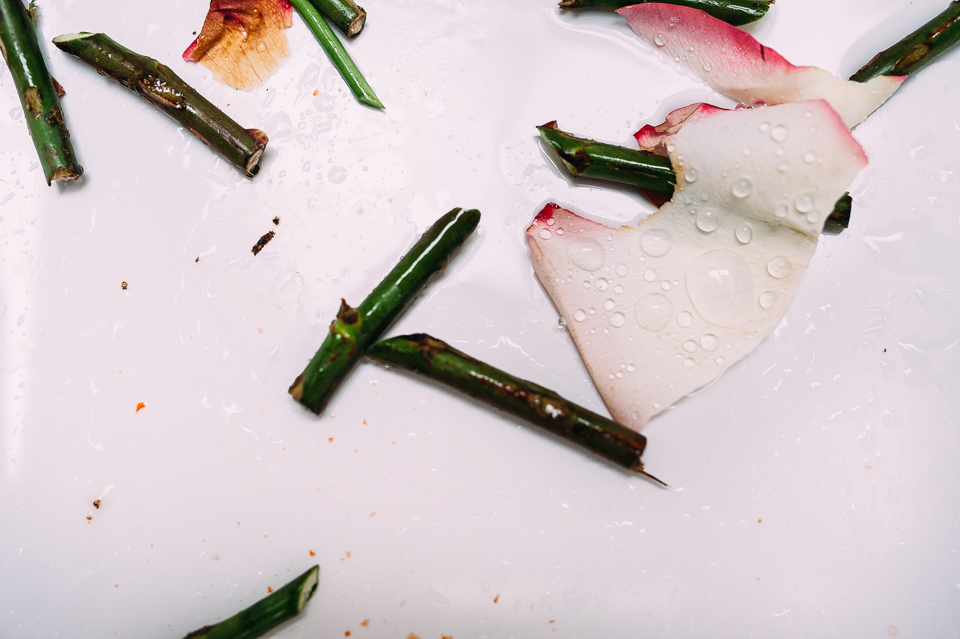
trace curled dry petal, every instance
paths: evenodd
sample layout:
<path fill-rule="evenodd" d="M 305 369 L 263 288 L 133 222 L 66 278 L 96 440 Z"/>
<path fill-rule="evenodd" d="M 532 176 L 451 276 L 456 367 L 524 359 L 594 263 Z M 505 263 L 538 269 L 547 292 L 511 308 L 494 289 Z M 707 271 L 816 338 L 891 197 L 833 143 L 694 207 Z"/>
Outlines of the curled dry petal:
<path fill-rule="evenodd" d="M 200 34 L 183 53 L 183 60 L 198 61 L 211 70 L 217 80 L 234 88 L 248 90 L 260 86 L 289 54 L 289 47 L 284 30 L 292 26 L 292 5 L 285 0 L 212 0 Z"/>
<path fill-rule="evenodd" d="M 615 420 L 636 429 L 687 394 L 708 383 L 749 352 L 775 328 L 786 309 L 815 250 L 825 217 L 867 159 L 831 106 L 822 100 L 758 109 L 724 111 L 688 124 L 671 140 L 670 157 L 679 182 L 672 201 L 635 227 L 610 228 L 550 204 L 536 218 L 526 232 L 536 273 L 565 320 L 592 377 Z"/>
<path fill-rule="evenodd" d="M 667 156 L 666 141 L 671 137 L 677 134 L 684 125 L 725 110 L 705 103 L 696 103 L 691 105 L 677 109 L 668 114 L 664 123 L 656 126 L 646 125 L 634 135 L 642 150 L 653 152 L 663 156 Z"/>
<path fill-rule="evenodd" d="M 864 83 L 843 80 L 817 67 L 798 67 L 789 62 L 772 49 L 761 44 L 750 35 L 697 9 L 657 3 L 649 3 L 626 7 L 618 11 L 639 37 L 678 63 L 715 90 L 747 105 L 765 104 L 770 105 L 819 99 L 826 99 L 839 114 L 849 129 L 857 125 L 891 96 L 906 78 L 881 76 Z"/>

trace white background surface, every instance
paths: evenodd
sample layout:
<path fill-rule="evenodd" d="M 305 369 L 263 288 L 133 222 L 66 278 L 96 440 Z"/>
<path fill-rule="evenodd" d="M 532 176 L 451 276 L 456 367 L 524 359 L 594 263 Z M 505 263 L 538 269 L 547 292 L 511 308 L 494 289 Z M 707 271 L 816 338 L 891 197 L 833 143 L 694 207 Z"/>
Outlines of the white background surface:
<path fill-rule="evenodd" d="M 148 104 L 47 44 L 52 72 L 67 90 L 64 108 L 86 174 L 81 184 L 46 187 L 6 68 L 0 74 L 0 637 L 177 637 L 245 607 L 317 562 L 322 566 L 319 590 L 302 615 L 274 637 L 509 637 L 960 637 L 960 399 L 960 237 L 960 52 L 925 69 L 855 132 L 872 160 L 853 188 L 856 206 L 850 230 L 825 239 L 780 329 L 715 383 L 648 424 L 647 467 L 673 486 L 666 491 L 446 390 L 367 363 L 358 368 L 321 419 L 303 410 L 285 391 L 322 340 L 342 296 L 356 305 L 433 219 L 455 205 L 482 210 L 481 232 L 391 332 L 427 331 L 480 358 L 604 411 L 577 354 L 531 270 L 522 231 L 548 198 L 611 221 L 629 221 L 652 210 L 637 194 L 568 182 L 541 152 L 533 126 L 555 119 L 570 132 L 618 143 L 674 107 L 717 96 L 659 61 L 613 15 L 561 15 L 552 2 L 365 1 L 369 24 L 349 48 L 387 108 L 381 113 L 358 105 L 299 19 L 288 32 L 294 54 L 263 87 L 245 94 L 214 83 L 205 68 L 179 60 L 207 12 L 202 3 L 45 2 L 40 25 L 44 41 L 66 31 L 100 31 L 167 64 L 243 125 L 262 128 L 272 138 L 261 175 L 250 182 Z M 945 7 L 945 0 L 781 0 L 751 32 L 796 64 L 815 64 L 844 75 Z M 277 236 L 257 258 L 249 249 L 278 215 Z"/>

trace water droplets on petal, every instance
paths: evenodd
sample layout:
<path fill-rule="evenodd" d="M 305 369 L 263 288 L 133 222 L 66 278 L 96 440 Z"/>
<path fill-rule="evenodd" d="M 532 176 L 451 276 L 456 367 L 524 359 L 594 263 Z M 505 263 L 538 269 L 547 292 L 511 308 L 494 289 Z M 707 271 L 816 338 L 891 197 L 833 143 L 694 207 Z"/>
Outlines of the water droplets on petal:
<path fill-rule="evenodd" d="M 602 278 L 598 278 L 595 283 L 595 287 L 600 291 L 606 291 L 609 286 L 609 280 Z"/>
<path fill-rule="evenodd" d="M 792 264 L 787 257 L 781 255 L 770 259 L 767 264 L 767 272 L 773 277 L 777 279 L 782 279 L 788 276 L 792 270 Z"/>
<path fill-rule="evenodd" d="M 753 232 L 751 225 L 746 222 L 739 224 L 735 232 L 736 239 L 742 244 L 748 244 L 752 240 Z"/>
<path fill-rule="evenodd" d="M 752 193 L 753 183 L 748 177 L 741 177 L 734 182 L 731 189 L 734 196 L 738 198 L 746 198 Z"/>
<path fill-rule="evenodd" d="M 666 326 L 673 314 L 673 306 L 669 298 L 659 293 L 650 293 L 640 298 L 635 306 L 635 317 L 637 322 L 642 328 L 653 331 L 658 331 L 662 329 Z"/>
<path fill-rule="evenodd" d="M 712 334 L 704 334 L 700 339 L 700 347 L 709 352 L 715 351 L 719 346 L 719 339 L 716 335 Z"/>
<path fill-rule="evenodd" d="M 692 325 L 693 319 L 692 314 L 686 311 L 682 311 L 677 317 L 677 322 L 679 326 L 684 328 L 688 327 Z"/>
<path fill-rule="evenodd" d="M 539 237 L 544 240 L 548 240 L 551 239 L 552 235 L 551 231 L 549 229 L 543 228 L 539 233 Z"/>
<path fill-rule="evenodd" d="M 810 194 L 804 194 L 795 199 L 794 205 L 797 211 L 804 214 L 809 212 L 813 209 L 815 201 L 813 196 Z"/>
<path fill-rule="evenodd" d="M 615 271 L 619 276 L 623 277 L 627 275 L 629 271 L 628 266 L 622 262 L 615 267 Z"/>
<path fill-rule="evenodd" d="M 777 295 L 771 291 L 766 291 L 760 295 L 759 299 L 759 303 L 762 308 L 768 310 L 772 308 L 776 303 L 777 301 Z"/>
<path fill-rule="evenodd" d="M 586 318 L 586 312 L 582 309 L 577 309 L 573 315 L 575 321 L 579 322 L 583 322 Z"/>
<path fill-rule="evenodd" d="M 644 273 L 644 279 L 648 282 L 654 281 L 657 277 L 657 273 L 656 269 L 652 268 L 647 268 Z"/>
<path fill-rule="evenodd" d="M 610 315 L 609 320 L 610 325 L 616 328 L 622 327 L 626 323 L 626 319 L 624 315 L 619 312 L 615 312 Z"/>
<path fill-rule="evenodd" d="M 581 237 L 572 241 L 567 251 L 568 257 L 573 264 L 582 269 L 588 271 L 595 271 L 600 269 L 604 263 L 605 257 L 604 250 L 598 241 L 588 237 Z"/>
<path fill-rule="evenodd" d="M 693 340 L 686 340 L 682 345 L 685 351 L 692 353 L 696 351 L 699 347 L 697 343 Z"/>
<path fill-rule="evenodd" d="M 643 233 L 640 238 L 640 245 L 642 250 L 648 255 L 652 257 L 657 257 L 665 255 L 672 248 L 673 240 L 672 236 L 668 231 L 657 229 Z"/>
<path fill-rule="evenodd" d="M 694 168 L 688 168 L 684 173 L 684 177 L 685 181 L 689 183 L 693 183 L 697 181 L 699 175 L 698 171 Z"/>
<path fill-rule="evenodd" d="M 659 33 L 654 39 L 655 44 L 660 47 L 664 46 L 666 43 L 666 39 L 662 33 Z"/>
<path fill-rule="evenodd" d="M 778 125 L 773 128 L 770 133 L 771 138 L 776 142 L 780 143 L 786 141 L 789 134 L 789 130 L 786 126 L 782 125 Z"/>
<path fill-rule="evenodd" d="M 714 212 L 710 210 L 702 210 L 697 214 L 696 225 L 702 231 L 708 233 L 716 230 L 720 224 L 719 216 Z"/>

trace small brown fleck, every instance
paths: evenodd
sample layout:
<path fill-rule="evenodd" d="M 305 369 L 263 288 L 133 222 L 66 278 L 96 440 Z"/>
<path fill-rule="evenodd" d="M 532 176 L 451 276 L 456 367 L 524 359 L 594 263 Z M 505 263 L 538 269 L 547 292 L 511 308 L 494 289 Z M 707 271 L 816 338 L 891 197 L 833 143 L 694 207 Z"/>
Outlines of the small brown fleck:
<path fill-rule="evenodd" d="M 453 639 L 453 637 L 449 635 L 442 635 L 441 639 Z"/>
<path fill-rule="evenodd" d="M 351 553 L 348 549 L 347 551 L 345 551 L 346 558 L 350 558 L 351 557 Z"/>
<path fill-rule="evenodd" d="M 146 404 L 142 402 L 139 402 L 136 406 L 136 411 L 134 412 L 138 412 L 142 409 L 145 408 Z"/>
<path fill-rule="evenodd" d="M 372 512 L 370 515 L 371 518 L 375 516 L 376 514 L 376 512 Z"/>
<path fill-rule="evenodd" d="M 369 627 L 369 619 L 366 619 L 359 624 L 363 627 Z"/>
<path fill-rule="evenodd" d="M 333 439 L 335 438 L 331 437 L 329 439 L 328 437 L 328 442 L 331 443 L 335 440 Z"/>
<path fill-rule="evenodd" d="M 195 258 L 195 263 L 198 263 L 199 261 L 199 256 Z"/>
<path fill-rule="evenodd" d="M 344 636 L 347 637 L 351 636 L 351 632 L 348 630 L 346 632 L 345 630 Z"/>
<path fill-rule="evenodd" d="M 499 599 L 499 594 L 497 594 L 493 600 L 493 603 L 497 604 Z"/>
<path fill-rule="evenodd" d="M 555 623 L 555 620 L 550 619 L 548 623 L 551 624 Z"/>
<path fill-rule="evenodd" d="M 97 499 L 93 501 L 93 506 L 97 509 L 99 509 L 101 504 L 101 500 L 99 499 Z"/>
<path fill-rule="evenodd" d="M 419 636 L 414 634 L 415 633 L 409 633 L 406 639 L 421 639 Z"/>
<path fill-rule="evenodd" d="M 124 280 L 121 284 L 122 291 L 123 290 L 127 290 L 128 286 L 128 283 L 125 281 Z"/>
<path fill-rule="evenodd" d="M 259 327 L 257 328 L 258 332 L 262 334 L 263 332 L 263 328 L 261 327 Z"/>
<path fill-rule="evenodd" d="M 756 578 L 756 582 L 757 580 L 759 583 L 760 579 L 761 578 Z"/>
<path fill-rule="evenodd" d="M 274 217 L 273 220 L 272 220 L 275 225 L 279 225 L 280 221 L 280 218 L 278 217 Z"/>
<path fill-rule="evenodd" d="M 759 517 L 757 521 L 758 523 L 762 523 L 762 517 Z"/>
<path fill-rule="evenodd" d="M 90 521 L 92 520 L 92 517 L 92 516 L 90 515 L 86 516 L 86 518 L 89 522 Z"/>
<path fill-rule="evenodd" d="M 365 419 L 363 419 L 362 423 L 363 425 L 367 425 L 367 420 Z"/>
<path fill-rule="evenodd" d="M 872 466 L 870 465 L 865 465 L 865 469 L 867 469 L 872 470 Z"/>
<path fill-rule="evenodd" d="M 275 231 L 270 231 L 260 237 L 256 244 L 251 248 L 252 252 L 255 256 L 273 239 L 275 235 Z"/>
<path fill-rule="evenodd" d="M 119 585 L 118 584 L 114 584 L 113 588 L 114 587 L 115 588 L 119 588 Z"/>
<path fill-rule="evenodd" d="M 883 352 L 887 352 L 887 349 L 885 348 L 884 347 Z"/>
<path fill-rule="evenodd" d="M 309 550 L 309 556 L 314 557 L 316 554 L 313 550 Z"/>
<path fill-rule="evenodd" d="M 273 593 L 273 588 L 269 586 L 267 588 L 268 593 Z"/>

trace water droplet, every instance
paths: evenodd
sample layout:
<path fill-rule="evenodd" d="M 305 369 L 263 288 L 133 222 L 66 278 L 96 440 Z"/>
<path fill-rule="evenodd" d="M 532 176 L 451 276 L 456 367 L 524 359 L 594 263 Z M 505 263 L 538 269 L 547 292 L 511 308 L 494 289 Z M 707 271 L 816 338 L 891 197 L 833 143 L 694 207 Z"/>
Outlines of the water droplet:
<path fill-rule="evenodd" d="M 690 352 L 690 353 L 694 352 L 698 349 L 698 345 L 695 341 L 691 340 L 687 340 L 682 345 L 685 351 Z"/>
<path fill-rule="evenodd" d="M 719 217 L 715 212 L 708 210 L 702 210 L 697 214 L 696 225 L 701 231 L 708 233 L 714 231 L 719 227 L 720 223 Z"/>
<path fill-rule="evenodd" d="M 695 364 L 694 360 L 691 358 L 685 358 L 683 361 L 683 366 L 688 369 L 693 368 Z"/>
<path fill-rule="evenodd" d="M 776 207 L 775 212 L 776 217 L 780 218 L 784 218 L 788 211 L 787 205 L 781 204 Z"/>
<path fill-rule="evenodd" d="M 812 163 L 816 161 L 816 157 L 815 153 L 811 151 L 804 152 L 803 158 L 804 162 L 808 163 Z"/>
<path fill-rule="evenodd" d="M 704 71 L 709 72 L 712 70 L 712 66 L 710 62 L 706 60 L 703 64 L 703 67 Z"/>
<path fill-rule="evenodd" d="M 628 373 L 632 373 L 636 371 L 636 367 L 632 364 L 627 364 L 626 369 Z"/>
<path fill-rule="evenodd" d="M 347 168 L 340 166 L 332 166 L 328 173 L 328 179 L 331 183 L 338 184 L 343 183 L 347 177 Z"/>
<path fill-rule="evenodd" d="M 591 288 L 592 285 L 590 281 L 588 280 L 584 280 L 583 284 L 583 288 L 587 289 Z"/>
<path fill-rule="evenodd" d="M 738 241 L 742 244 L 748 244 L 752 239 L 753 233 L 751 225 L 745 222 L 738 226 L 735 232 L 735 235 Z"/>
<path fill-rule="evenodd" d="M 693 261 L 687 271 L 686 278 L 687 290 L 696 309 L 704 319 L 719 326 L 738 327 L 749 313 L 754 301 L 753 277 L 751 268 L 741 256 L 731 250 L 715 250 L 704 254 Z"/>
<path fill-rule="evenodd" d="M 780 163 L 779 163 L 777 168 L 779 172 L 784 173 L 788 171 L 790 167 L 790 165 L 788 161 L 784 161 Z"/>
<path fill-rule="evenodd" d="M 693 183 L 697 181 L 699 175 L 697 170 L 693 168 L 690 168 L 685 171 L 684 176 L 685 181 L 689 183 Z"/>
<path fill-rule="evenodd" d="M 622 327 L 626 321 L 625 315 L 619 312 L 615 312 L 610 315 L 609 320 L 610 325 L 616 328 Z"/>
<path fill-rule="evenodd" d="M 762 133 L 766 133 L 770 131 L 771 127 L 770 123 L 766 122 L 765 122 L 759 125 L 759 131 Z"/>
<path fill-rule="evenodd" d="M 631 419 L 634 421 L 635 421 L 639 420 L 640 416 L 641 415 L 637 412 L 633 412 L 631 415 Z"/>
<path fill-rule="evenodd" d="M 549 218 L 548 220 L 547 218 L 546 224 L 549 226 L 554 226 L 556 222 L 556 219 L 554 218 Z"/>
<path fill-rule="evenodd" d="M 661 47 L 665 45 L 666 43 L 666 39 L 662 33 L 659 33 L 654 39 L 654 41 L 656 45 Z"/>
<path fill-rule="evenodd" d="M 693 321 L 692 314 L 686 311 L 684 311 L 679 314 L 677 318 L 677 322 L 679 326 L 685 328 L 690 326 Z"/>
<path fill-rule="evenodd" d="M 618 284 L 614 288 L 615 293 L 619 295 L 623 293 L 624 292 L 624 288 L 623 286 Z"/>
<path fill-rule="evenodd" d="M 748 147 L 743 149 L 743 155 L 747 157 L 751 156 L 752 152 L 750 148 Z"/>
<path fill-rule="evenodd" d="M 603 302 L 603 306 L 605 310 L 610 311 L 614 309 L 615 308 L 615 304 L 614 300 L 610 299 L 608 299 Z"/>
<path fill-rule="evenodd" d="M 719 346 L 719 339 L 716 335 L 712 334 L 706 334 L 701 337 L 700 342 L 700 346 L 705 350 L 709 352 L 715 351 Z"/>
<path fill-rule="evenodd" d="M 794 204 L 797 211 L 801 213 L 808 213 L 813 209 L 815 201 L 813 196 L 809 194 L 803 194 L 795 200 Z"/>
<path fill-rule="evenodd" d="M 746 198 L 751 194 L 753 185 L 751 180 L 745 177 L 741 177 L 733 183 L 732 190 L 733 195 L 739 198 Z"/>
<path fill-rule="evenodd" d="M 657 293 L 650 293 L 640 298 L 635 307 L 635 317 L 637 322 L 642 328 L 653 331 L 658 331 L 662 329 L 666 326 L 673 314 L 673 306 L 670 300 L 664 295 Z"/>
<path fill-rule="evenodd" d="M 725 364 L 725 358 L 721 356 L 722 357 L 717 357 L 715 361 L 717 365 L 722 366 Z"/>
<path fill-rule="evenodd" d="M 785 256 L 780 255 L 773 258 L 767 263 L 767 272 L 773 277 L 777 279 L 782 279 L 788 276 L 792 269 L 792 265 L 789 259 Z"/>
<path fill-rule="evenodd" d="M 628 265 L 621 263 L 616 266 L 615 270 L 616 274 L 622 277 L 626 276 L 629 272 Z"/>
<path fill-rule="evenodd" d="M 586 312 L 582 309 L 577 309 L 574 313 L 573 317 L 575 321 L 579 322 L 583 322 L 586 318 Z"/>
<path fill-rule="evenodd" d="M 588 271 L 595 271 L 601 268 L 605 259 L 604 250 L 600 243 L 592 238 L 581 237 L 572 241 L 567 251 L 568 257 L 573 264 L 582 269 Z"/>
<path fill-rule="evenodd" d="M 643 251 L 648 255 L 652 257 L 658 257 L 666 254 L 672 248 L 672 235 L 667 231 L 658 229 L 654 229 L 643 234 L 640 238 L 640 245 Z"/>
<path fill-rule="evenodd" d="M 775 154 L 778 157 L 783 157 L 785 154 L 785 150 L 781 147 L 776 149 Z"/>
<path fill-rule="evenodd" d="M 785 141 L 788 137 L 789 131 L 787 127 L 783 125 L 778 125 L 773 128 L 770 133 L 771 138 L 776 142 L 781 143 Z"/>
<path fill-rule="evenodd" d="M 603 278 L 598 278 L 595 283 L 596 288 L 600 291 L 604 291 L 608 289 L 609 283 L 608 279 Z"/>
<path fill-rule="evenodd" d="M 659 410 L 661 407 L 662 406 L 660 402 L 654 402 L 653 405 L 654 409 Z"/>
<path fill-rule="evenodd" d="M 671 290 L 671 285 L 669 282 L 665 281 L 661 282 L 661 286 L 662 290 L 667 291 Z"/>
<path fill-rule="evenodd" d="M 817 211 L 812 211 L 806 214 L 806 218 L 807 222 L 812 224 L 817 222 L 819 219 L 819 215 Z"/>
<path fill-rule="evenodd" d="M 549 229 L 543 228 L 539 233 L 539 237 L 544 240 L 548 240 L 552 237 L 552 233 Z"/>
<path fill-rule="evenodd" d="M 813 117 L 813 113 L 812 110 L 809 110 L 805 112 L 805 117 L 807 118 L 811 118 Z"/>
<path fill-rule="evenodd" d="M 564 229 L 560 228 L 559 227 L 556 231 L 556 234 L 559 236 L 564 234 Z"/>
<path fill-rule="evenodd" d="M 766 291 L 760 295 L 759 300 L 759 304 L 763 309 L 768 310 L 772 308 L 776 304 L 777 300 L 777 295 L 770 291 Z"/>
<path fill-rule="evenodd" d="M 667 149 L 668 153 L 673 153 L 677 150 L 676 149 L 675 145 L 671 143 L 667 145 Z"/>

